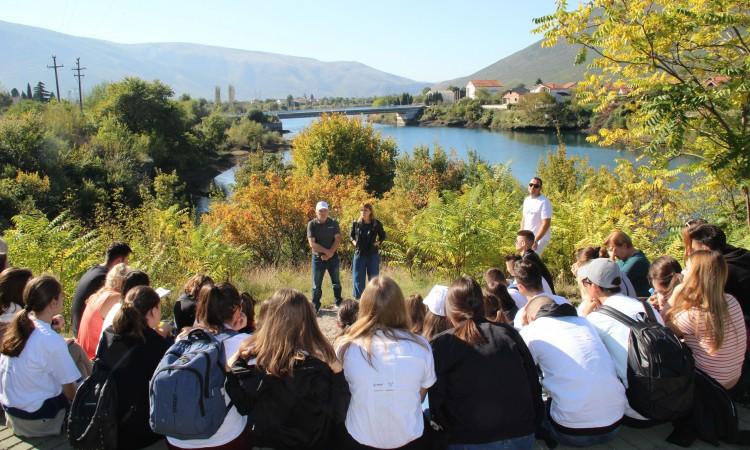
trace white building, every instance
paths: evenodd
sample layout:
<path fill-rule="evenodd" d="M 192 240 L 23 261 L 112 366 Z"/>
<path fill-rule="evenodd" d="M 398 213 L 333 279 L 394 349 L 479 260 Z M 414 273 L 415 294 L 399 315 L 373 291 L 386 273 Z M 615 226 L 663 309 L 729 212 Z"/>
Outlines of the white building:
<path fill-rule="evenodd" d="M 467 83 L 466 88 L 466 96 L 472 99 L 476 98 L 478 89 L 484 90 L 491 94 L 501 92 L 503 85 L 497 80 L 472 80 Z"/>
<path fill-rule="evenodd" d="M 533 87 L 530 92 L 533 93 L 540 93 L 545 92 L 553 96 L 557 102 L 562 102 L 570 100 L 572 96 L 572 92 L 577 83 L 575 82 L 569 82 L 565 83 L 545 83 L 539 84 Z"/>

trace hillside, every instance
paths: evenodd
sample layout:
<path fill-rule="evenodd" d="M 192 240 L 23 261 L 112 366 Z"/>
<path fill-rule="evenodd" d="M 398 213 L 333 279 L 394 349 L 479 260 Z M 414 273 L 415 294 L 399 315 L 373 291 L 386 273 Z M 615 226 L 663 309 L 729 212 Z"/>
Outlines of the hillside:
<path fill-rule="evenodd" d="M 539 41 L 474 73 L 467 76 L 438 83 L 436 87 L 443 88 L 450 85 L 463 86 L 471 79 L 496 79 L 501 81 L 504 86 L 511 87 L 520 83 L 530 86 L 539 78 L 546 82 L 557 82 L 578 81 L 582 79 L 586 69 L 586 65 L 575 65 L 574 61 L 579 47 L 566 44 L 559 44 L 551 48 L 542 48 Z"/>
<path fill-rule="evenodd" d="M 357 62 L 325 62 L 310 58 L 184 43 L 120 44 L 96 39 L 76 37 L 44 29 L 0 21 L 0 61 L 0 84 L 7 89 L 24 89 L 27 82 L 43 81 L 49 87 L 54 87 L 54 73 L 45 66 L 51 63 L 50 55 L 56 54 L 58 63 L 65 66 L 60 73 L 61 97 L 76 96 L 77 86 L 71 71 L 77 57 L 81 57 L 81 65 L 86 67 L 84 82 L 84 92 L 101 82 L 118 80 L 126 76 L 137 76 L 148 80 L 159 79 L 172 87 L 177 94 L 186 93 L 196 96 L 213 99 L 215 85 L 221 86 L 224 100 L 230 83 L 235 87 L 237 100 L 256 98 L 282 98 L 290 94 L 297 96 L 313 94 L 317 97 L 331 96 L 362 97 L 407 92 L 416 93 L 431 83 L 419 82 L 384 72 Z"/>

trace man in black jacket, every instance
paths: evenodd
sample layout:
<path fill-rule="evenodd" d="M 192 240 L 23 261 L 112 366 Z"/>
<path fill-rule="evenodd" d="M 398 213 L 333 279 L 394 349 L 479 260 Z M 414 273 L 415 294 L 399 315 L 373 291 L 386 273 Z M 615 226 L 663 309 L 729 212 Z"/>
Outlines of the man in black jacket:
<path fill-rule="evenodd" d="M 535 241 L 534 233 L 528 230 L 522 230 L 517 233 L 515 245 L 517 250 L 521 256 L 523 260 L 531 261 L 537 266 L 543 278 L 549 286 L 552 294 L 555 294 L 553 278 L 550 272 L 537 253 L 532 248 Z"/>

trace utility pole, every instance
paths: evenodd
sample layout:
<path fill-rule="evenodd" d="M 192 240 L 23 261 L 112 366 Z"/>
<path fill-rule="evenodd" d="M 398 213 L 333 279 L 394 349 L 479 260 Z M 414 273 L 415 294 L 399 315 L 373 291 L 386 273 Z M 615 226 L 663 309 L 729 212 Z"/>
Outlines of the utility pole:
<path fill-rule="evenodd" d="M 54 69 L 56 85 L 56 89 L 57 101 L 59 102 L 61 101 L 58 77 L 58 73 L 57 69 L 60 68 L 64 67 L 63 65 L 59 65 L 59 67 L 56 63 L 56 56 L 52 55 L 53 62 L 53 66 L 51 66 L 47 65 L 47 69 L 48 68 Z"/>
<path fill-rule="evenodd" d="M 81 78 L 85 76 L 80 72 L 87 69 L 84 67 L 80 67 L 80 58 L 76 58 L 76 68 L 72 69 L 75 73 L 74 75 L 78 80 L 79 100 L 80 110 L 83 114 L 82 91 L 81 82 Z"/>

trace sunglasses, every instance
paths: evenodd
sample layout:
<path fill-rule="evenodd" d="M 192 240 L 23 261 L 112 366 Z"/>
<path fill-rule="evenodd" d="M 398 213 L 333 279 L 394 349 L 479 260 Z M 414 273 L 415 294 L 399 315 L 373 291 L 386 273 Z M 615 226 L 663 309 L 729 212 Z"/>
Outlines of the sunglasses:
<path fill-rule="evenodd" d="M 593 284 L 588 278 L 584 278 L 581 282 L 584 286 L 589 286 Z"/>
<path fill-rule="evenodd" d="M 533 183 L 529 183 L 528 186 L 533 188 L 537 189 L 541 187 L 541 185 Z"/>

